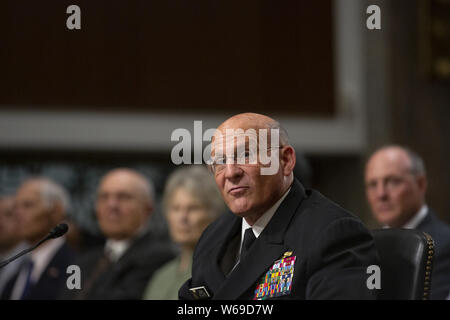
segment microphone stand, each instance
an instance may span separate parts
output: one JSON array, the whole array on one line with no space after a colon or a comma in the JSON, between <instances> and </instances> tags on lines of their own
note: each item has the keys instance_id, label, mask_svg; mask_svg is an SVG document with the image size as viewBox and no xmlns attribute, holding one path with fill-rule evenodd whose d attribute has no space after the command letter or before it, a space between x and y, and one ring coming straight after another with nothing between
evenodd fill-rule
<instances>
[{"instance_id":1,"label":"microphone stand","mask_svg":"<svg viewBox=\"0 0 450 320\"><path fill-rule=\"evenodd\" d=\"M0 269L2 268L11 262L25 254L35 249L44 242L50 239L58 238L59 237L63 235L68 231L68 227L66 223L62 223L53 228L48 234L48 235L33 246L29 248L24 250L18 254L11 258L7 259L7 260L0 263Z\"/></svg>"},{"instance_id":2,"label":"microphone stand","mask_svg":"<svg viewBox=\"0 0 450 320\"><path fill-rule=\"evenodd\" d=\"M47 236L38 242L38 243L31 247L22 251L16 255L0 263L0 269L4 267L11 262L25 254L35 249L39 246L44 242L51 238L49 234L48 236Z\"/></svg>"}]
</instances>

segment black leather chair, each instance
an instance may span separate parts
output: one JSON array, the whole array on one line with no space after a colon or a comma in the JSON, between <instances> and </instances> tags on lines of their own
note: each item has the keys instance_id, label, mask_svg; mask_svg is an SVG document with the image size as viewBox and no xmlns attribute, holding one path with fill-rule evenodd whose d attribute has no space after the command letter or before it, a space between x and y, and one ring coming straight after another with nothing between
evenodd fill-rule
<instances>
[{"instance_id":1,"label":"black leather chair","mask_svg":"<svg viewBox=\"0 0 450 320\"><path fill-rule=\"evenodd\" d=\"M378 229L372 231L376 246L380 257L381 283L381 290L379 290L379 300L393 300L397 299L410 300L428 299L430 295L431 285L431 280L432 262L434 251L434 242L430 235L418 230L408 229Z\"/></svg>"}]
</instances>

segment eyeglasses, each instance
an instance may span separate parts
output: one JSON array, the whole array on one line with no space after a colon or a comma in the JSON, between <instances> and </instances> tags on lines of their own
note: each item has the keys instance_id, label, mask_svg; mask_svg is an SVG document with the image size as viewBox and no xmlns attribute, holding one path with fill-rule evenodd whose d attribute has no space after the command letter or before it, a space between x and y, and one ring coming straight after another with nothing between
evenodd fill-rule
<instances>
[{"instance_id":1,"label":"eyeglasses","mask_svg":"<svg viewBox=\"0 0 450 320\"><path fill-rule=\"evenodd\" d=\"M239 152L234 153L232 158L226 157L228 156L223 156L213 159L208 166L210 170L213 174L217 174L221 172L225 169L227 164L234 164L238 166L245 166L254 165L258 164L258 153L254 150L243 150ZM285 146L275 147L267 148L267 151L273 149L280 149Z\"/></svg>"}]
</instances>

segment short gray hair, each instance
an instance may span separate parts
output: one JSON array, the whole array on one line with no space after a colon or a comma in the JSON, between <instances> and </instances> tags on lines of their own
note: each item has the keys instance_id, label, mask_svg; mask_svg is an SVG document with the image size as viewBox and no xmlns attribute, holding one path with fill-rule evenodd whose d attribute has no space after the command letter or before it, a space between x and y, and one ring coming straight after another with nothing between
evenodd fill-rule
<instances>
[{"instance_id":1,"label":"short gray hair","mask_svg":"<svg viewBox=\"0 0 450 320\"><path fill-rule=\"evenodd\" d=\"M380 151L397 148L405 152L407 156L410 161L410 166L409 170L411 174L416 175L426 175L426 170L424 162L421 156L410 148L400 145L393 144L391 145L387 145L380 148L375 151L372 155Z\"/></svg>"},{"instance_id":2,"label":"short gray hair","mask_svg":"<svg viewBox=\"0 0 450 320\"><path fill-rule=\"evenodd\" d=\"M178 169L170 175L166 184L163 197L163 205L166 212L169 204L169 203L175 191L180 188L184 189L197 198L200 202L209 212L214 219L224 211L225 211L225 204L210 171L204 165L193 165L191 166Z\"/></svg>"},{"instance_id":3,"label":"short gray hair","mask_svg":"<svg viewBox=\"0 0 450 320\"><path fill-rule=\"evenodd\" d=\"M284 146L289 145L289 139L287 131L279 122L275 120L274 122L269 125L269 129L275 129L279 130L279 143L280 147Z\"/></svg>"},{"instance_id":4,"label":"short gray hair","mask_svg":"<svg viewBox=\"0 0 450 320\"><path fill-rule=\"evenodd\" d=\"M412 174L417 175L426 175L426 170L424 162L422 158L417 153L412 150L408 148L403 147L403 148L407 154L410 160L410 170Z\"/></svg>"},{"instance_id":5,"label":"short gray hair","mask_svg":"<svg viewBox=\"0 0 450 320\"><path fill-rule=\"evenodd\" d=\"M48 178L44 177L35 177L27 180L26 183L38 183L40 187L39 188L41 199L46 207L51 207L58 203L61 205L65 214L70 211L70 198L65 188L59 184Z\"/></svg>"}]
</instances>

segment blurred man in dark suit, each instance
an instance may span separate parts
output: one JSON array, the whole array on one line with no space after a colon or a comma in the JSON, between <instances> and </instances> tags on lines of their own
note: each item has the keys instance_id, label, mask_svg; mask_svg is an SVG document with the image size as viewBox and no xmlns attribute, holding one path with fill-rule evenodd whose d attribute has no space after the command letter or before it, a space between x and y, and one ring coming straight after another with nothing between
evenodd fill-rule
<instances>
[{"instance_id":1,"label":"blurred man in dark suit","mask_svg":"<svg viewBox=\"0 0 450 320\"><path fill-rule=\"evenodd\" d=\"M174 257L168 242L156 237L148 228L148 221L153 209L153 190L149 181L139 173L133 170L124 168L111 171L102 178L97 193L96 208L97 218L101 229L107 239L105 246L86 253L79 261L82 277L80 290L75 289L70 293L66 293L62 298L87 299L140 299L147 283L155 270Z\"/></svg>"},{"instance_id":2,"label":"blurred man in dark suit","mask_svg":"<svg viewBox=\"0 0 450 320\"><path fill-rule=\"evenodd\" d=\"M367 267L378 262L377 254L372 236L359 219L314 190L306 190L298 180L294 178L293 171L296 162L295 151L288 141L287 133L278 122L266 116L252 113L244 113L232 117L219 126L213 139L211 168L222 196L232 213L225 214L205 230L194 252L192 276L179 290L180 299L212 298L217 299L367 299L376 298L376 291L367 288Z\"/></svg>"},{"instance_id":3,"label":"blurred man in dark suit","mask_svg":"<svg viewBox=\"0 0 450 320\"><path fill-rule=\"evenodd\" d=\"M17 275L6 285L2 294L2 299L55 299L66 284L66 268L73 263L74 252L68 247L64 236L46 242L25 257L22 265ZM30 246L35 244L47 235L49 231L62 221L69 206L69 197L63 187L46 178L40 177L27 180L18 190L16 195L15 212L18 216L20 224L20 235Z\"/></svg>"},{"instance_id":4,"label":"blurred man in dark suit","mask_svg":"<svg viewBox=\"0 0 450 320\"><path fill-rule=\"evenodd\" d=\"M374 153L367 162L365 174L366 195L372 211L377 221L385 227L418 229L431 235L435 243L435 251L431 287L431 299L444 299L449 295L450 287L450 227L438 219L432 209L428 207L425 201L425 197L427 186L427 178L423 160L415 152L400 146L385 146Z\"/></svg>"}]
</instances>

